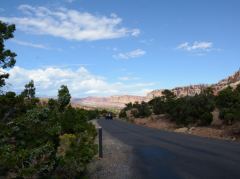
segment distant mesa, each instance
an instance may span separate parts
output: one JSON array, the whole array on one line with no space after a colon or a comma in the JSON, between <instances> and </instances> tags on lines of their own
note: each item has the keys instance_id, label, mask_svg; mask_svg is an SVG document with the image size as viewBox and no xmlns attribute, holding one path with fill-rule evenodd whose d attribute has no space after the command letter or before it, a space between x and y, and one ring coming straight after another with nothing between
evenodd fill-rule
<instances>
[{"instance_id":1,"label":"distant mesa","mask_svg":"<svg viewBox=\"0 0 240 179\"><path fill-rule=\"evenodd\" d=\"M119 109L123 108L126 104L132 102L132 103L137 102L148 101L154 98L154 97L158 97L162 96L162 92L166 89L158 89L160 90L155 90L149 93L145 96L138 96L124 95L120 96L100 97L89 97L85 98L73 99L72 102L73 104L87 107L92 108L112 108ZM170 90L178 97L189 96L194 96L195 94L199 94L202 90L208 87L212 87L215 95L220 91L228 86L230 86L234 88L239 84L240 84L240 70L235 73L227 78L224 79L215 84L210 85L204 84L186 86L182 87L177 87Z\"/></svg>"},{"instance_id":2,"label":"distant mesa","mask_svg":"<svg viewBox=\"0 0 240 179\"><path fill-rule=\"evenodd\" d=\"M122 109L125 105L126 104L132 102L132 103L137 102L145 101L146 99L147 98L142 96L138 96L122 95L124 96L119 96L101 97L88 97L84 98L74 99L72 101L73 104L78 104L81 106L89 107L102 108L113 108Z\"/></svg>"}]
</instances>

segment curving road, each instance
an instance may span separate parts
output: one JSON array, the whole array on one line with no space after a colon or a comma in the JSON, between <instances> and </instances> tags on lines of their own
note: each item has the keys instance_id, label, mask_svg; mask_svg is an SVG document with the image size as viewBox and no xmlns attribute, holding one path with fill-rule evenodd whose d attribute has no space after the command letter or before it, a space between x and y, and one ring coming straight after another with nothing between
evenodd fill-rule
<instances>
[{"instance_id":1,"label":"curving road","mask_svg":"<svg viewBox=\"0 0 240 179\"><path fill-rule=\"evenodd\" d=\"M98 121L104 130L116 138L133 148L132 153L133 162L132 167L133 173L137 173L140 178L152 179L157 178L165 179L170 178L182 178L219 179L223 178L228 179L235 179L240 178L240 143L210 139L194 136L163 131L149 128L127 123L122 121L116 120L111 121L102 119Z\"/></svg>"}]
</instances>

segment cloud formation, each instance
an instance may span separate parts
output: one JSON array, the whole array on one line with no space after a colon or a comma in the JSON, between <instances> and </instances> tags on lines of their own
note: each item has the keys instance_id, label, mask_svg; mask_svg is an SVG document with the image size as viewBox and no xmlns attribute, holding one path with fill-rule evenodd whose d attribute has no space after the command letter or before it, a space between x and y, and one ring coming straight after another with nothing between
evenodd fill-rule
<instances>
[{"instance_id":1,"label":"cloud formation","mask_svg":"<svg viewBox=\"0 0 240 179\"><path fill-rule=\"evenodd\" d=\"M129 76L122 76L118 78L120 81L129 81L138 80L141 78Z\"/></svg>"},{"instance_id":2,"label":"cloud formation","mask_svg":"<svg viewBox=\"0 0 240 179\"><path fill-rule=\"evenodd\" d=\"M25 84L29 82L30 80L34 80L37 91L38 96L57 96L57 91L62 84L67 85L73 97L82 97L91 95L98 96L120 95L122 94L145 95L145 92L149 90L149 88L153 87L154 83L139 83L125 84L121 82L110 83L103 77L95 75L91 73L85 68L81 67L74 71L74 70L64 68L50 67L35 69L26 69L17 66L7 71L10 73L10 77L7 81L9 90L13 90L20 93L23 89Z\"/></svg>"},{"instance_id":3,"label":"cloud formation","mask_svg":"<svg viewBox=\"0 0 240 179\"><path fill-rule=\"evenodd\" d=\"M132 51L124 53L119 53L115 55L113 55L114 58L119 59L128 59L137 58L145 55L146 53L147 52L141 49L137 49Z\"/></svg>"},{"instance_id":4,"label":"cloud formation","mask_svg":"<svg viewBox=\"0 0 240 179\"><path fill-rule=\"evenodd\" d=\"M38 44L24 41L13 39L11 41L16 44L29 47L43 49L49 50L52 49L42 44Z\"/></svg>"},{"instance_id":5,"label":"cloud formation","mask_svg":"<svg viewBox=\"0 0 240 179\"><path fill-rule=\"evenodd\" d=\"M63 8L60 8L52 10L42 6L38 7L34 7L29 5L21 5L17 8L25 15L21 17L0 17L0 20L7 22L16 24L19 29L28 33L36 34L41 35L49 35L63 38L69 40L76 40L80 41L84 40L89 41L119 38L127 36L137 36L141 33L139 29L132 29L124 27L121 27L122 19L115 14L111 14L109 17L97 15L86 12L82 12L75 10Z\"/></svg>"},{"instance_id":6,"label":"cloud formation","mask_svg":"<svg viewBox=\"0 0 240 179\"><path fill-rule=\"evenodd\" d=\"M194 51L211 51L213 48L213 43L211 42L206 42L204 41L200 42L196 41L192 43L192 44L188 42L185 42L179 45L178 45L177 49L181 49L182 50L191 52Z\"/></svg>"}]
</instances>

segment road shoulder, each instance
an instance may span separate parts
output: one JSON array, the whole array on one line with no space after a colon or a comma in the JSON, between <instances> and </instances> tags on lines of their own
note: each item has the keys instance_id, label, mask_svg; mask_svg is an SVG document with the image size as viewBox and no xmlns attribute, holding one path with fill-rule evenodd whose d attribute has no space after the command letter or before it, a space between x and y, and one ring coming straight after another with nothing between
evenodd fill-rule
<instances>
[{"instance_id":1,"label":"road shoulder","mask_svg":"<svg viewBox=\"0 0 240 179\"><path fill-rule=\"evenodd\" d=\"M103 129L103 158L96 157L90 164L88 168L88 174L89 178L96 179L119 179L132 178L132 171L133 171L131 167L132 165L132 157L131 159L132 148L129 146L123 143L105 131ZM93 122L96 126L100 127L96 120Z\"/></svg>"}]
</instances>

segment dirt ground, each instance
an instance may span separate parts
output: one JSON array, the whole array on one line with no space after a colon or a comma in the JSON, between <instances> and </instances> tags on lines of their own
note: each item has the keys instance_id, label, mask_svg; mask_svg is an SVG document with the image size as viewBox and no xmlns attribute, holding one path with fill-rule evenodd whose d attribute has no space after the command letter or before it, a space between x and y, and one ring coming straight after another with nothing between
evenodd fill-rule
<instances>
[{"instance_id":1,"label":"dirt ground","mask_svg":"<svg viewBox=\"0 0 240 179\"><path fill-rule=\"evenodd\" d=\"M216 116L216 114L214 114L214 119L211 126L207 127L185 127L181 128L176 125L176 124L172 122L167 118L163 115L153 115L147 118L141 118L131 119L132 122L136 124L153 128L170 131L176 132L180 132L193 135L211 138L221 139L228 140L234 140L240 141L240 136L238 135L233 135L231 132L233 127L231 126L223 126L221 122Z\"/></svg>"},{"instance_id":2,"label":"dirt ground","mask_svg":"<svg viewBox=\"0 0 240 179\"><path fill-rule=\"evenodd\" d=\"M149 127L154 128L165 130L174 130L178 127L173 123L172 123L163 115L153 115L147 118L139 118L133 119L133 122L136 124L145 126Z\"/></svg>"}]
</instances>

